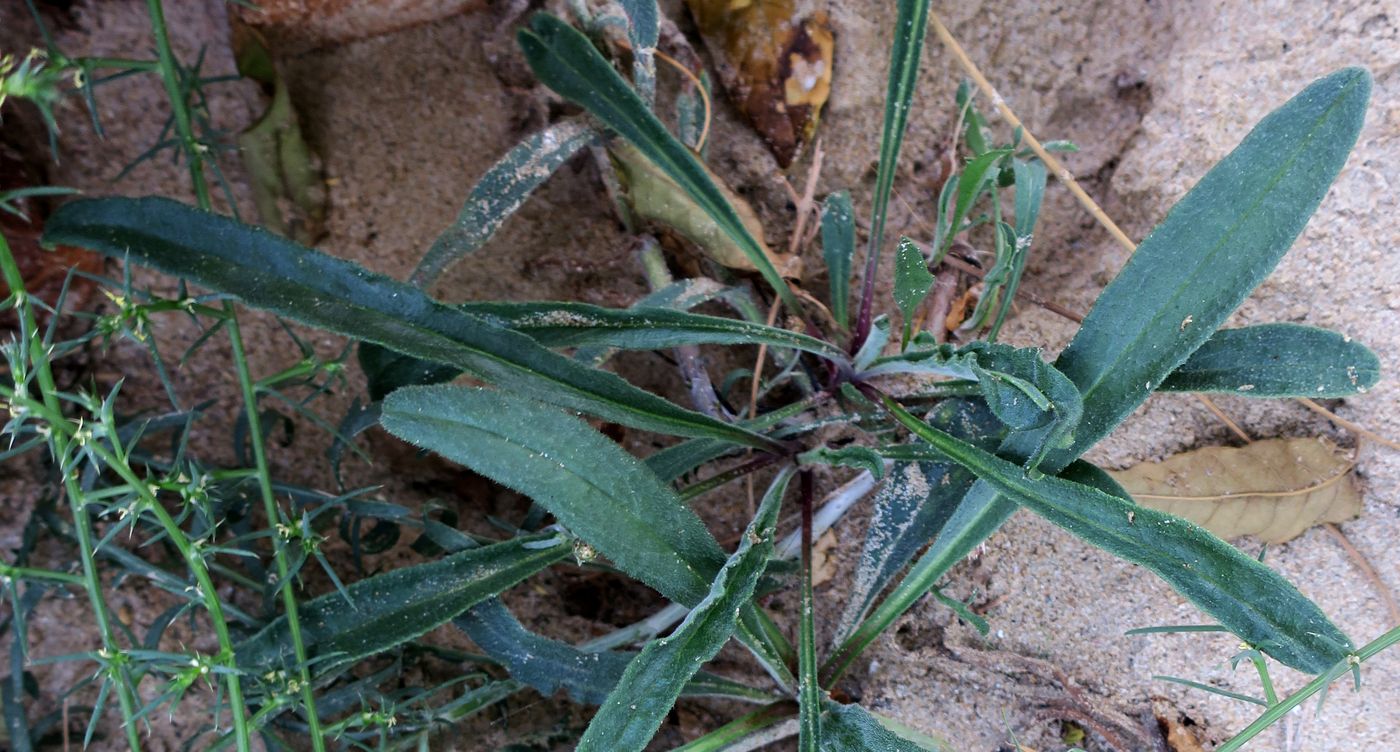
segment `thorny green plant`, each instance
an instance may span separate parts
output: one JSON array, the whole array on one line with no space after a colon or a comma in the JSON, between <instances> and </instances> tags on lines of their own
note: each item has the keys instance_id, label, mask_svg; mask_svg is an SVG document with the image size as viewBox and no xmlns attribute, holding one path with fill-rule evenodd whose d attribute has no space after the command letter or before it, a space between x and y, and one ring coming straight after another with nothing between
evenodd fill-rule
<instances>
[{"instance_id":1,"label":"thorny green plant","mask_svg":"<svg viewBox=\"0 0 1400 752\"><path fill-rule=\"evenodd\" d=\"M1174 208L1097 300L1072 343L1055 359L997 342L1032 246L1048 171L1020 141L994 143L967 86L957 96L964 160L937 193L933 237L897 242L892 317L874 308L885 217L929 16L927 0L900 0L864 274L850 306L857 219L844 191L826 198L820 232L831 284L825 321L802 302L696 154L695 90L678 94L678 138L654 111L660 12L649 0L622 0L620 15L574 7L576 25L539 13L518 39L539 81L584 110L526 139L485 175L406 285L211 211L206 169L217 169L191 104L203 80L173 57L158 0L149 0L156 61L71 61L54 49L5 69L5 92L35 101L51 126L56 81L98 67L159 74L173 106L167 144L188 165L198 207L162 198L72 200L47 221L45 239L155 268L216 292L168 298L133 289L129 276L110 294L116 309L74 340L57 339L64 308L29 297L6 245L0 259L21 333L6 347L9 456L44 447L73 520L42 512L48 533L75 542L75 571L31 567L32 540L2 570L16 639L3 703L12 746L27 749L53 718L31 723L20 699L26 690L24 620L54 590L85 592L103 644L87 655L101 684L88 735L114 692L129 746L139 749L138 726L197 686L215 687L214 745L290 747L299 736L322 748L427 748L432 734L530 689L599 708L576 742L584 750L644 750L679 696L713 696L761 706L683 746L689 750L736 749L796 734L801 750L929 750L948 746L830 693L864 650L926 593L983 630L983 619L937 589L941 579L1020 507L1156 574L1245 644L1265 686L1264 715L1224 748L1233 750L1302 701L1400 638L1396 629L1360 649L1311 602L1268 567L1187 522L1138 506L1100 470L1078 458L1155 391L1222 391L1263 398L1351 396L1376 382L1378 362L1364 346L1332 332L1302 327L1218 329L1277 263L1319 204L1355 142L1369 94L1369 74L1349 68L1320 79L1268 116ZM584 149L617 154L626 145L757 270L773 296L804 322L799 332L762 324L763 290L702 278L673 281L654 238L639 240L651 294L626 310L563 302L438 303L425 292L445 269L475 252L554 170ZM265 396L337 434L335 461L372 424L524 494L536 505L497 538L464 534L452 518L351 494L331 495L280 482L269 471ZM152 316L187 315L229 335L244 405L236 443L251 450L250 469L210 467L186 446L201 409L182 409L148 329ZM576 645L530 633L497 596L552 566L618 570L656 590L670 603L634 626ZM306 347L302 363L259 381L249 372L232 300L356 340L371 399L332 428L308 406L344 373ZM118 415L118 394L59 388L51 365L96 339L118 335L145 343L177 410L152 419ZM834 634L817 637L811 541L872 490L874 511L858 570ZM913 326L947 254L980 245L990 262L958 347ZM773 373L756 373L763 412L745 420L726 398L739 373L715 388L697 359L698 346L765 347L777 354ZM319 548L335 518L357 552L393 546L403 525L423 530L414 548L432 560L344 583ZM687 502L763 471L769 485L734 550L724 549ZM696 409L686 408L637 388L601 367L618 350L675 350ZM102 567L148 578L179 600L140 638L111 617ZM180 617L211 625L219 653L162 652L162 632ZM632 456L581 415L681 440L643 459ZM744 683L702 669L733 637L770 679ZM1306 343L1307 360L1276 362L1264 347L1242 348L1232 367L1192 368L1245 342L1282 336ZM430 660L458 667L458 678L430 688L395 688L405 666ZM795 579L799 605L794 646L764 604ZM1277 698L1264 656L1318 677L1293 696ZM856 467L857 475L818 506L813 467ZM436 646L423 635L450 621L485 654L472 656ZM318 598L301 599L296 576L314 558L336 587ZM175 554L154 566L117 545L122 532ZM787 538L777 536L780 507L794 485L801 523ZM919 376L920 389L893 394L888 375ZM221 594L220 583L261 597L261 609ZM701 303L729 306L738 318L691 313ZM161 679L159 695L142 694L145 675ZM449 384L463 372L485 387ZM1265 368L1268 385L1243 380Z\"/></svg>"}]
</instances>

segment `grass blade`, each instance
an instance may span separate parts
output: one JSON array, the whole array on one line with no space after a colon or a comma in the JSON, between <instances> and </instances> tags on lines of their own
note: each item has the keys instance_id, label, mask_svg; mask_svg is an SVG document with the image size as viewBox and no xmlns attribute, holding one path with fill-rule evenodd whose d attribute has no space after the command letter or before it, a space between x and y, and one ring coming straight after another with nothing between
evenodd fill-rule
<instances>
[{"instance_id":1,"label":"grass blade","mask_svg":"<svg viewBox=\"0 0 1400 752\"><path fill-rule=\"evenodd\" d=\"M788 467L773 485L743 536L735 553L727 560L704 598L670 636L650 642L628 666L621 679L593 719L577 747L581 752L644 750L686 683L703 663L711 659L728 640L735 628L740 606L749 600L771 553L780 501L793 469Z\"/></svg>"},{"instance_id":2,"label":"grass blade","mask_svg":"<svg viewBox=\"0 0 1400 752\"><path fill-rule=\"evenodd\" d=\"M1380 379L1380 364L1376 355L1365 346L1339 333L1288 323L1274 323L1218 331L1198 349L1157 388L1162 391L1225 392L1251 397L1343 397L1365 392Z\"/></svg>"},{"instance_id":3,"label":"grass blade","mask_svg":"<svg viewBox=\"0 0 1400 752\"><path fill-rule=\"evenodd\" d=\"M244 302L311 325L390 348L432 362L454 365L488 382L509 384L517 393L552 404L585 412L622 424L675 435L712 437L771 450L777 444L756 434L682 408L631 385L616 376L588 368L544 348L523 336L436 302L420 290L234 220L161 198L130 199L113 198L74 201L61 207L46 223L45 243L81 246L121 259L130 258L213 289L238 295Z\"/></svg>"}]
</instances>

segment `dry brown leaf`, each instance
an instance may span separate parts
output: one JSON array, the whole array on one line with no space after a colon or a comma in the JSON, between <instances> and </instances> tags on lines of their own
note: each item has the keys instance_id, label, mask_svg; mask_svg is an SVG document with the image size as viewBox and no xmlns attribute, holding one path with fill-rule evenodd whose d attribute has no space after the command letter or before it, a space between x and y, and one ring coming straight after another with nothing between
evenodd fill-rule
<instances>
[{"instance_id":1,"label":"dry brown leaf","mask_svg":"<svg viewBox=\"0 0 1400 752\"><path fill-rule=\"evenodd\" d=\"M686 0L702 36L714 59L725 89L756 130L762 135L782 168L788 167L814 132L821 109L829 97L835 41L825 11L810 11L802 0Z\"/></svg>"},{"instance_id":2,"label":"dry brown leaf","mask_svg":"<svg viewBox=\"0 0 1400 752\"><path fill-rule=\"evenodd\" d=\"M1361 495L1351 472L1355 460L1321 438L1264 439L1242 447L1209 447L1181 453L1160 462L1147 462L1110 474L1142 505L1183 517L1226 539L1252 534L1269 543L1284 543L1317 524L1342 522L1356 517L1361 511Z\"/></svg>"},{"instance_id":3,"label":"dry brown leaf","mask_svg":"<svg viewBox=\"0 0 1400 752\"><path fill-rule=\"evenodd\" d=\"M812 563L813 569L812 580L813 588L831 580L835 576L838 566L835 555L837 541L834 530L829 530L813 543L812 556Z\"/></svg>"},{"instance_id":4,"label":"dry brown leaf","mask_svg":"<svg viewBox=\"0 0 1400 752\"><path fill-rule=\"evenodd\" d=\"M609 154L632 210L640 218L666 226L693 243L708 257L725 267L750 271L758 270L737 243L676 183L650 160L630 145L619 142L609 147ZM733 208L748 231L762 247L775 269L786 279L801 279L802 263L800 257L773 252L764 241L763 228L755 211L742 197L735 193L716 175L706 168L712 180Z\"/></svg>"}]
</instances>

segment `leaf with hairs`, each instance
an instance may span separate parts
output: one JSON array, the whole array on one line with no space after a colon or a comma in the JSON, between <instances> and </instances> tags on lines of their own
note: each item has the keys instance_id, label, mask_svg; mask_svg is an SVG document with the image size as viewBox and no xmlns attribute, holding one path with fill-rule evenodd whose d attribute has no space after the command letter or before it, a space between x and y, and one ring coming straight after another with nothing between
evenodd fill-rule
<instances>
[{"instance_id":1,"label":"leaf with hairs","mask_svg":"<svg viewBox=\"0 0 1400 752\"><path fill-rule=\"evenodd\" d=\"M866 615L880 593L942 526L955 504L971 485L975 477L955 464L947 462L896 462L871 501L872 514L859 564L854 575L851 592L837 627L833 644L840 644ZM925 419L939 428L985 449L994 449L1006 432L1005 427L982 402L970 399L954 398L941 401Z\"/></svg>"},{"instance_id":2,"label":"leaf with hairs","mask_svg":"<svg viewBox=\"0 0 1400 752\"><path fill-rule=\"evenodd\" d=\"M1253 534L1271 545L1289 541L1314 525L1343 522L1357 517L1362 509L1362 498L1351 471L1355 460L1324 440L1311 438L1260 440L1242 447L1207 447L1178 454L1159 462L1144 462L1122 471L1108 473L1141 505L1187 519L1224 539Z\"/></svg>"},{"instance_id":3,"label":"leaf with hairs","mask_svg":"<svg viewBox=\"0 0 1400 752\"><path fill-rule=\"evenodd\" d=\"M822 718L820 748L822 752L946 752L947 747L920 744L895 733L867 710L856 704L845 705L828 701Z\"/></svg>"},{"instance_id":4,"label":"leaf with hairs","mask_svg":"<svg viewBox=\"0 0 1400 752\"><path fill-rule=\"evenodd\" d=\"M901 237L897 248L893 294L897 306L900 310L903 318L903 333L900 348L907 347L910 337L912 322L915 313L934 283L935 279L928 269L928 262L918 245L906 237Z\"/></svg>"},{"instance_id":5,"label":"leaf with hairs","mask_svg":"<svg viewBox=\"0 0 1400 752\"><path fill-rule=\"evenodd\" d=\"M738 548L722 567L707 593L671 635L651 641L630 664L589 725L578 746L580 752L622 752L644 750L689 679L720 650L734 632L741 605L749 601L772 549L780 502L793 469L785 468L764 498L757 513L741 537Z\"/></svg>"},{"instance_id":6,"label":"leaf with hairs","mask_svg":"<svg viewBox=\"0 0 1400 752\"><path fill-rule=\"evenodd\" d=\"M692 344L759 345L797 349L845 363L847 354L837 346L800 333L734 319L690 313L660 307L613 309L573 302L491 302L461 304L459 309L503 327L526 334L544 346L552 348L590 345L624 349L654 350Z\"/></svg>"},{"instance_id":7,"label":"leaf with hairs","mask_svg":"<svg viewBox=\"0 0 1400 752\"><path fill-rule=\"evenodd\" d=\"M481 650L504 667L512 677L527 684L548 698L563 688L574 702L596 705L601 704L620 679L636 652L620 651L585 652L569 644L535 634L524 628L498 599L491 599L474 607L454 620L454 624L471 638ZM771 702L775 696L708 672L700 671L683 687L681 697L720 697L750 702Z\"/></svg>"},{"instance_id":8,"label":"leaf with hairs","mask_svg":"<svg viewBox=\"0 0 1400 752\"><path fill-rule=\"evenodd\" d=\"M88 247L119 259L128 258L216 290L239 296L245 303L318 327L383 346L432 362L452 365L488 382L507 384L518 394L634 427L677 435L718 438L761 448L775 448L775 441L677 406L609 374L586 367L537 344L529 338L439 303L418 289L240 222L162 198L77 200L63 206L48 222L44 242Z\"/></svg>"},{"instance_id":9,"label":"leaf with hairs","mask_svg":"<svg viewBox=\"0 0 1400 752\"><path fill-rule=\"evenodd\" d=\"M1203 392L1226 392L1249 397L1293 397L1334 398L1364 393L1380 379L1380 361L1370 349L1346 336L1332 331L1288 323L1272 323L1217 331L1157 388L1162 391Z\"/></svg>"},{"instance_id":10,"label":"leaf with hairs","mask_svg":"<svg viewBox=\"0 0 1400 752\"><path fill-rule=\"evenodd\" d=\"M411 284L421 287L428 287L450 266L482 246L509 217L525 203L531 193L577 152L599 137L599 132L581 120L564 120L548 126L520 142L485 173L470 192L455 222L435 240L410 277Z\"/></svg>"},{"instance_id":11,"label":"leaf with hairs","mask_svg":"<svg viewBox=\"0 0 1400 752\"><path fill-rule=\"evenodd\" d=\"M823 205L821 216L821 233L823 254L829 277L831 314L842 330L849 326L848 300L851 281L852 260L855 250L855 216L848 191L839 191L828 196Z\"/></svg>"},{"instance_id":12,"label":"leaf with hairs","mask_svg":"<svg viewBox=\"0 0 1400 752\"><path fill-rule=\"evenodd\" d=\"M464 551L430 563L403 567L356 582L348 587L348 599L336 591L298 605L301 635L308 659L338 663L365 657L413 639L450 620L481 601L491 597L565 557L573 550L567 536L545 534L518 538ZM257 674L289 665L295 660L295 652L286 616L282 616L248 639L234 646L239 668Z\"/></svg>"},{"instance_id":13,"label":"leaf with hairs","mask_svg":"<svg viewBox=\"0 0 1400 752\"><path fill-rule=\"evenodd\" d=\"M1212 169L1169 214L1163 224L1143 242L1124 269L1103 292L1072 342L1055 364L1083 393L1085 412L1070 447L1052 452L1041 467L1050 472L1061 470L1120 423L1218 328L1233 309L1260 283L1294 241L1345 162L1359 132L1369 96L1371 76L1361 69L1349 67L1317 81L1265 118L1234 151ZM827 677L845 671L861 650L953 566L996 530L1017 507L981 481L968 492L936 540L897 589L828 662ZM1032 456L1046 428L1010 435L998 454L1019 458Z\"/></svg>"},{"instance_id":14,"label":"leaf with hairs","mask_svg":"<svg viewBox=\"0 0 1400 752\"><path fill-rule=\"evenodd\" d=\"M1012 463L931 427L886 397L885 404L904 426L925 442L888 448L884 453L893 459L916 460L947 458L968 469L1011 501L1027 508L1087 542L1125 560L1147 568L1245 642L1290 667L1311 673L1323 673L1353 650L1351 641L1320 609L1277 573L1193 524L1091 487L1053 476L1026 472Z\"/></svg>"},{"instance_id":15,"label":"leaf with hairs","mask_svg":"<svg viewBox=\"0 0 1400 752\"><path fill-rule=\"evenodd\" d=\"M701 520L640 462L581 420L558 410L499 391L446 385L401 388L385 399L381 423L389 432L417 446L428 449L527 496L551 512L564 527L595 548L624 571L677 602L692 605L704 597L725 556Z\"/></svg>"},{"instance_id":16,"label":"leaf with hairs","mask_svg":"<svg viewBox=\"0 0 1400 752\"><path fill-rule=\"evenodd\" d=\"M545 13L537 13L517 37L528 63L541 82L565 98L580 105L628 141L687 194L737 245L793 312L803 310L762 246L749 231L711 178L703 164L671 134L584 35L560 19Z\"/></svg>"}]
</instances>

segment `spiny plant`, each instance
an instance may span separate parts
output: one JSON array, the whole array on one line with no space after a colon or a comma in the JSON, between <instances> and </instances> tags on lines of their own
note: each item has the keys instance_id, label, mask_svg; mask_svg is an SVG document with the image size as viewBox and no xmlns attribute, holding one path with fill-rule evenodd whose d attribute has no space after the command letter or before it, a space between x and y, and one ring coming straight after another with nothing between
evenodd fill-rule
<instances>
[{"instance_id":1,"label":"spiny plant","mask_svg":"<svg viewBox=\"0 0 1400 752\"><path fill-rule=\"evenodd\" d=\"M644 750L679 696L718 696L761 706L682 748L719 751L777 737L792 719L801 750L921 750L943 745L829 692L866 648L930 591L974 624L981 619L936 589L941 578L1022 507L1092 544L1155 573L1254 651L1319 678L1284 701L1269 688L1266 714L1226 747L1232 750L1337 677L1400 639L1399 628L1360 649L1309 600L1270 568L1189 523L1138 505L1103 472L1079 458L1155 391L1228 392L1263 398L1353 395L1374 383L1377 360L1364 346L1331 332L1303 327L1219 327L1279 261L1320 202L1356 140L1371 87L1367 72L1348 68L1320 79L1272 113L1184 197L1102 293L1070 344L1050 363L1036 350L996 342L1030 251L1048 171L1014 136L1006 145L991 145L968 89L959 94L968 158L938 193L933 238L897 242L893 299L900 318L875 313L885 219L929 15L927 0L900 0L864 273L851 306L856 219L847 193L826 198L820 233L831 284L824 310L793 285L697 152L694 91L681 93L679 137L654 112L659 15L654 1L624 0L622 17L578 11L579 26L539 13L518 40L539 81L586 112L527 138L487 173L406 284L210 211L207 188L195 208L165 198L72 200L47 221L45 239L159 269L217 293L146 304L220 320L237 343L236 313L230 299L357 340L372 402L341 425L344 440L376 421L391 433L524 494L541 510L501 537L477 537L423 517L431 561L370 576L302 601L290 578L315 553L321 512L349 507L346 499L305 491L291 514L276 503L266 464L255 384L239 359L256 470L266 528L220 537L228 510L198 504L201 475L136 454L107 399L60 391L45 368L53 353L6 248L0 254L22 335L8 348L11 433L50 451L71 503L83 575L8 568L15 603L49 586L85 589L99 620L107 613L96 558L117 548L91 535L88 504L124 505L122 518L153 524L178 552L196 583L180 613L201 607L220 635L220 654L194 657L126 647L108 628L94 660L121 701L127 733L167 696L139 707L138 672L164 672L173 698L207 676L226 692L234 726L222 742L244 747L255 732L281 746L278 730L304 733L314 745L402 748L528 688L599 708L577 742L583 750ZM443 270L475 251L553 170L587 147L602 147L637 207L641 182L683 206L677 231L741 256L799 322L795 331L764 323L753 290L703 279L672 281L654 242L642 243L653 293L626 310L552 301L443 304L424 292ZM671 602L648 620L577 645L530 633L497 596L552 566L603 568L633 576ZM777 375L759 379L765 412L740 419L703 377L691 410L643 390L601 368L616 350L678 350L684 370L699 346L761 346L775 352ZM875 508L851 594L824 652L816 633L811 540L858 497L875 489ZM987 337L954 347L912 326L938 265L957 243L989 243L993 260L965 331ZM394 670L352 674L382 657L441 651L420 638L449 621L471 637L493 672L405 695L375 690ZM232 611L211 581L221 554L266 558L246 542L270 536L277 564L265 617ZM725 550L687 501L765 471L769 483L734 550ZM762 687L702 670L734 638L771 679ZM643 459L630 455L584 416L681 440ZM857 467L858 480L818 509L812 467ZM794 646L763 600L795 579L798 599ZM175 103L185 101L154 0L160 72ZM779 509L789 495L799 504L800 530L778 541ZM920 376L918 389L891 395L892 374ZM731 306L738 319L690 311L712 300ZM415 515L387 504L366 515L403 522ZM1271 356L1278 336L1303 357L1282 362ZM633 75L626 79L606 53L625 51ZM173 122L182 142L195 142L179 106ZM178 515L170 514L160 490L179 493ZM462 373L484 386L449 384ZM190 148L192 179L204 181Z\"/></svg>"}]
</instances>

